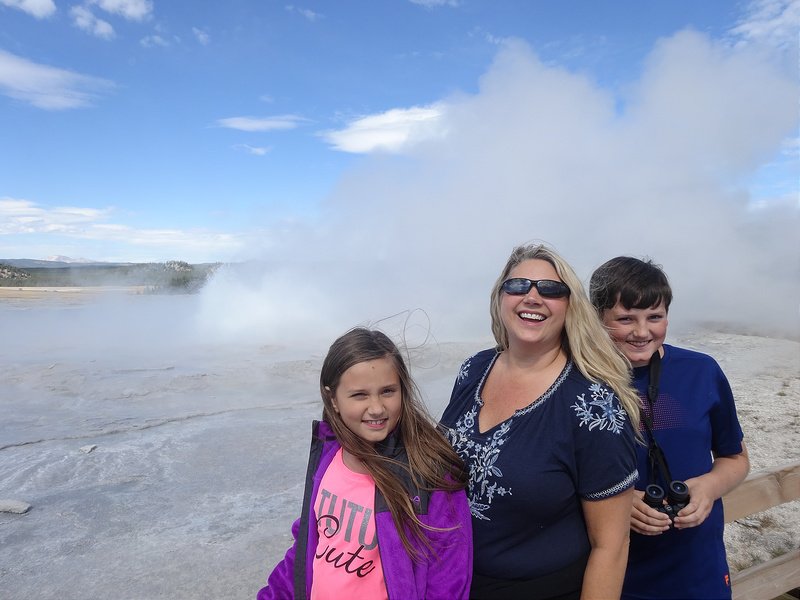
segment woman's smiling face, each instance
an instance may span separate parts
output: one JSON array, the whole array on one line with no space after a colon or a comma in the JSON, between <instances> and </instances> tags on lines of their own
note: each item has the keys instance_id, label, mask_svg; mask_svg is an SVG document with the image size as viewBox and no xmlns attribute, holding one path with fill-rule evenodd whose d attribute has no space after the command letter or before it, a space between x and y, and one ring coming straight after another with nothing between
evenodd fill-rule
<instances>
[{"instance_id":1,"label":"woman's smiling face","mask_svg":"<svg viewBox=\"0 0 800 600\"><path fill-rule=\"evenodd\" d=\"M534 285L526 295L511 295L502 291L501 316L508 333L510 347L516 344L531 344L544 351L561 346L561 338L565 323L567 309L569 301L567 297L559 298L546 298L541 296ZM548 279L558 281L562 281L553 265L544 260L532 259L518 264L509 274L509 279L518 277L534 280Z\"/></svg>"}]
</instances>

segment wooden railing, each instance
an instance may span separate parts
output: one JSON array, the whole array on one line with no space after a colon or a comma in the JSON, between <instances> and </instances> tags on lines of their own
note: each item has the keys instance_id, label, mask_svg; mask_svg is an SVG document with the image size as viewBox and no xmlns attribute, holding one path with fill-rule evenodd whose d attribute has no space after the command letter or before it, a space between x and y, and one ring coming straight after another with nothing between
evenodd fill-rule
<instances>
[{"instance_id":1,"label":"wooden railing","mask_svg":"<svg viewBox=\"0 0 800 600\"><path fill-rule=\"evenodd\" d=\"M800 498L800 463L794 463L771 471L750 474L736 489L723 497L725 523L731 522L793 500ZM800 548L734 574L731 579L733 600L767 600L775 598L788 591L800 587Z\"/></svg>"}]
</instances>

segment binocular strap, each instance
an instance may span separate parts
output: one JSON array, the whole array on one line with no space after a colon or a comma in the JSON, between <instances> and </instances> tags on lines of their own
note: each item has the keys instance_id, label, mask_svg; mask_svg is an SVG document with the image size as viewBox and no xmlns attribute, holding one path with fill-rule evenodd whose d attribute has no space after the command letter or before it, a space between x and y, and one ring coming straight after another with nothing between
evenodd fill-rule
<instances>
[{"instance_id":1,"label":"binocular strap","mask_svg":"<svg viewBox=\"0 0 800 600\"><path fill-rule=\"evenodd\" d=\"M649 364L649 384L647 390L647 397L650 408L649 416L643 409L640 409L641 418L649 435L648 462L650 484L656 484L657 470L661 470L667 484L672 481L665 454L657 443L653 432L654 426L653 416L654 412L654 404L658 397L658 389L661 373L661 357L657 349L651 357Z\"/></svg>"}]
</instances>

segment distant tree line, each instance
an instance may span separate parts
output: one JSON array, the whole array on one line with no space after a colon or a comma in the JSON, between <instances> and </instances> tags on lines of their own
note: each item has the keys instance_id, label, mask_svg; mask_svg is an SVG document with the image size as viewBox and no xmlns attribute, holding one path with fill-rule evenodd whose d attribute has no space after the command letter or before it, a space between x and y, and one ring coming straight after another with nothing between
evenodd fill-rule
<instances>
[{"instance_id":1,"label":"distant tree line","mask_svg":"<svg viewBox=\"0 0 800 600\"><path fill-rule=\"evenodd\" d=\"M189 264L183 261L168 261L164 263L148 263L117 265L91 264L75 264L61 268L43 268L39 267L19 268L0 262L0 287L61 287L128 286L146 287L148 293L197 293L222 263Z\"/></svg>"}]
</instances>

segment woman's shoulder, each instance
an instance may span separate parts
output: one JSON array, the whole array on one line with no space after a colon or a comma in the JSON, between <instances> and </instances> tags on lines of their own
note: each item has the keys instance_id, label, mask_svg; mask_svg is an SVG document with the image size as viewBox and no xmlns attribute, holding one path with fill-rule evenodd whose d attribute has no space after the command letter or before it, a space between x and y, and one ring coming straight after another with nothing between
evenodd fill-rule
<instances>
[{"instance_id":1,"label":"woman's shoulder","mask_svg":"<svg viewBox=\"0 0 800 600\"><path fill-rule=\"evenodd\" d=\"M584 428L588 431L607 431L618 434L629 426L629 418L613 388L606 381L589 379L573 364L563 388L566 395L565 402L561 403L564 410L568 410L574 418L573 427L579 431Z\"/></svg>"},{"instance_id":2,"label":"woman's shoulder","mask_svg":"<svg viewBox=\"0 0 800 600\"><path fill-rule=\"evenodd\" d=\"M489 348L477 352L472 355L464 360L462 364L475 363L487 363L491 361L498 355L498 351L493 348Z\"/></svg>"},{"instance_id":3,"label":"woman's shoulder","mask_svg":"<svg viewBox=\"0 0 800 600\"><path fill-rule=\"evenodd\" d=\"M562 388L565 390L587 390L593 387L597 387L606 388L610 390L611 388L605 381L597 379L591 379L584 374L572 360L568 360L560 377L563 381Z\"/></svg>"},{"instance_id":4,"label":"woman's shoulder","mask_svg":"<svg viewBox=\"0 0 800 600\"><path fill-rule=\"evenodd\" d=\"M498 354L494 348L478 352L466 359L462 364L456 377L449 402L445 409L439 423L448 428L453 427L459 418L474 405L476 397L476 391L485 377Z\"/></svg>"},{"instance_id":5,"label":"woman's shoulder","mask_svg":"<svg viewBox=\"0 0 800 600\"><path fill-rule=\"evenodd\" d=\"M475 379L478 374L482 376L485 371L493 362L497 358L498 354L497 350L493 349L486 349L476 353L464 360L459 370L456 380L457 386L468 380Z\"/></svg>"},{"instance_id":6,"label":"woman's shoulder","mask_svg":"<svg viewBox=\"0 0 800 600\"><path fill-rule=\"evenodd\" d=\"M620 403L619 399L611 385L604 381L599 379L590 379L586 376L573 364L571 370L563 376L565 380L561 388L562 394L566 394L576 401L576 405L590 402L592 406L602 406Z\"/></svg>"}]
</instances>

